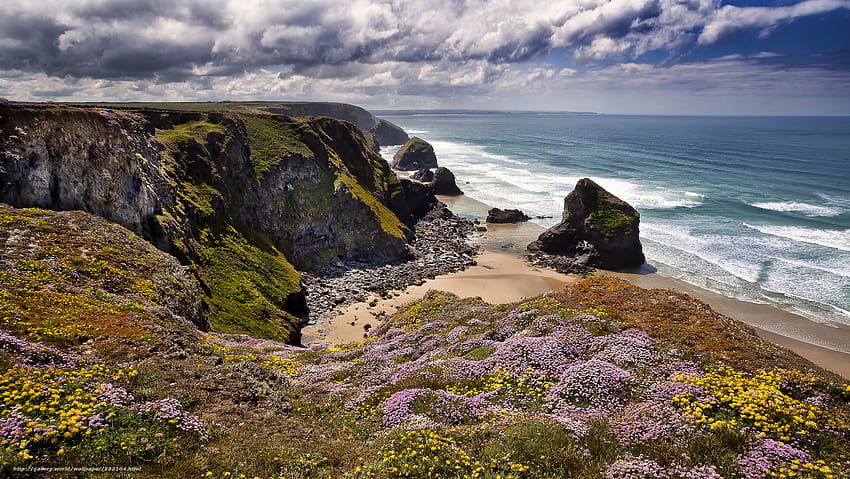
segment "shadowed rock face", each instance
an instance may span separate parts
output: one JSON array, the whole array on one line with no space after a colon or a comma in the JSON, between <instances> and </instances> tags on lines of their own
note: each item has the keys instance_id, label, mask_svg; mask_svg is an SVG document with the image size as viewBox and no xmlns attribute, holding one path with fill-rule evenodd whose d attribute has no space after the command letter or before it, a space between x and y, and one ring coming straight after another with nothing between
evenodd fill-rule
<instances>
[{"instance_id":1,"label":"shadowed rock face","mask_svg":"<svg viewBox=\"0 0 850 479\"><path fill-rule=\"evenodd\" d=\"M639 267L645 260L639 238L639 223L640 215L632 206L613 195L587 177L577 183L575 189L566 197L562 221L540 235L537 240L527 246L530 252L583 258L588 266L610 269L618 269Z\"/></svg>"},{"instance_id":2,"label":"shadowed rock face","mask_svg":"<svg viewBox=\"0 0 850 479\"><path fill-rule=\"evenodd\" d=\"M422 169L437 168L437 160L433 148L428 142L417 137L413 137L394 155L391 167L396 170L407 171L414 171Z\"/></svg>"},{"instance_id":3,"label":"shadowed rock face","mask_svg":"<svg viewBox=\"0 0 850 479\"><path fill-rule=\"evenodd\" d=\"M434 179L434 173L429 169L420 169L410 176L410 179L418 181L424 183L431 183Z\"/></svg>"},{"instance_id":4,"label":"shadowed rock face","mask_svg":"<svg viewBox=\"0 0 850 479\"><path fill-rule=\"evenodd\" d=\"M434 191L434 194L453 196L464 194L463 193L456 184L456 180L454 175L448 168L440 167L434 170L432 187Z\"/></svg>"},{"instance_id":5,"label":"shadowed rock face","mask_svg":"<svg viewBox=\"0 0 850 479\"><path fill-rule=\"evenodd\" d=\"M386 120L379 118L376 126L368 130L373 134L380 145L394 145L403 144L409 140L408 134L400 127Z\"/></svg>"}]
</instances>

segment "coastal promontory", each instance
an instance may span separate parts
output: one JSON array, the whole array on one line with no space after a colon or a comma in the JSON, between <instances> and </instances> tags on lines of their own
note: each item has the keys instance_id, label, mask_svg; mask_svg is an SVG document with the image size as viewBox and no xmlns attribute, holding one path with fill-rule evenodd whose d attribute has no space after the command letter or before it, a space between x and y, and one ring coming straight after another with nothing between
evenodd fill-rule
<instances>
[{"instance_id":1,"label":"coastal promontory","mask_svg":"<svg viewBox=\"0 0 850 479\"><path fill-rule=\"evenodd\" d=\"M0 102L0 201L16 207L35 207L57 210L83 210L122 225L190 267L203 287L210 326L217 331L249 334L297 343L300 318L307 308L298 270L308 270L341 260L383 264L411 258L410 247L416 215L411 213L400 181L355 124L326 117L298 117L224 109L211 112L180 109L88 107Z\"/></svg>"}]
</instances>

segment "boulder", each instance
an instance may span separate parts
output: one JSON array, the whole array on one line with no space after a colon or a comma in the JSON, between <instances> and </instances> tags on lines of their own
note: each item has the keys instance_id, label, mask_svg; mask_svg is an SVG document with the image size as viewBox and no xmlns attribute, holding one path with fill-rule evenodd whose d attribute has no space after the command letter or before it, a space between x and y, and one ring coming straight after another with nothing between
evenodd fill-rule
<instances>
[{"instance_id":1,"label":"boulder","mask_svg":"<svg viewBox=\"0 0 850 479\"><path fill-rule=\"evenodd\" d=\"M394 156L391 166L394 170L409 171L414 171L422 169L433 168L437 168L437 160L433 148L428 142L417 137L413 137L404 144Z\"/></svg>"},{"instance_id":2,"label":"boulder","mask_svg":"<svg viewBox=\"0 0 850 479\"><path fill-rule=\"evenodd\" d=\"M447 168L443 167L438 167L433 174L432 186L434 194L453 196L464 194L457 185L454 174Z\"/></svg>"},{"instance_id":3,"label":"boulder","mask_svg":"<svg viewBox=\"0 0 850 479\"><path fill-rule=\"evenodd\" d=\"M497 208L493 208L488 211L487 222L490 223L514 223L528 221L530 218L520 210L516 209L508 209L504 210Z\"/></svg>"},{"instance_id":4,"label":"boulder","mask_svg":"<svg viewBox=\"0 0 850 479\"><path fill-rule=\"evenodd\" d=\"M643 264L645 259L639 239L639 223L640 215L632 206L613 195L591 180L586 178L578 181L574 190L566 197L562 221L541 234L537 240L528 245L529 253L543 253L578 258L588 266L611 269L635 268Z\"/></svg>"},{"instance_id":5,"label":"boulder","mask_svg":"<svg viewBox=\"0 0 850 479\"><path fill-rule=\"evenodd\" d=\"M416 220L420 219L440 204L433 193L432 186L407 179L401 179L400 182L403 190L407 208Z\"/></svg>"},{"instance_id":6,"label":"boulder","mask_svg":"<svg viewBox=\"0 0 850 479\"><path fill-rule=\"evenodd\" d=\"M434 173L429 169L420 169L411 175L410 179L425 183L431 183L434 179Z\"/></svg>"}]
</instances>

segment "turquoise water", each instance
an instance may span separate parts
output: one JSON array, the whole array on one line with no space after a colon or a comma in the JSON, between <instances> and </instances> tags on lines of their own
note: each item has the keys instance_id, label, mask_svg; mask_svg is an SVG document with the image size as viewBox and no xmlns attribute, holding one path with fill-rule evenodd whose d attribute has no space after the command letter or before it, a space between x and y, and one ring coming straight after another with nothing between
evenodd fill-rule
<instances>
[{"instance_id":1,"label":"turquoise water","mask_svg":"<svg viewBox=\"0 0 850 479\"><path fill-rule=\"evenodd\" d=\"M517 207L533 215L552 215L556 218L537 220L544 227L559 221L564 198L580 177L589 177L642 212L641 237L648 260L660 273L739 299L774 304L818 321L850 324L850 118L660 117L522 113L380 112L380 116L433 143L440 165L451 168L467 195L497 207ZM389 159L397 148L381 151Z\"/></svg>"}]
</instances>

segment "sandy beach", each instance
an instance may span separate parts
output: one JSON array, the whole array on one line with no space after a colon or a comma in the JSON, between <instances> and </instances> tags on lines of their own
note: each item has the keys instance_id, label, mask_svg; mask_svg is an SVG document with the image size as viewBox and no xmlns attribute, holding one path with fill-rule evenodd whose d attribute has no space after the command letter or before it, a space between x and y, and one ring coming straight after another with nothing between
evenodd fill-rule
<instances>
[{"instance_id":1,"label":"sandy beach","mask_svg":"<svg viewBox=\"0 0 850 479\"><path fill-rule=\"evenodd\" d=\"M482 246L482 254L477 257L478 264L465 270L438 277L385 298L373 297L364 302L351 304L336 318L307 327L302 330L304 344L333 344L360 340L379 320L374 316L382 312L390 314L402 304L422 296L429 290L444 290L464 297L477 296L488 302L496 304L513 302L563 288L579 279L575 276L562 274L543 268L532 267L522 259L526 244L535 239L543 230L542 226L529 222L516 224L487 225L487 231L476 235L473 240ZM708 304L717 311L754 327L762 338L791 350L818 365L850 379L850 327L818 323L799 315L765 304L756 304L731 298L655 273L635 273L601 272L626 279L643 288L669 289L690 294ZM440 197L455 213L483 221L490 206L465 196L453 197Z\"/></svg>"},{"instance_id":2,"label":"sandy beach","mask_svg":"<svg viewBox=\"0 0 850 479\"><path fill-rule=\"evenodd\" d=\"M412 286L403 291L397 292L386 298L374 296L365 301L351 304L338 316L328 322L320 322L302 329L302 342L306 345L319 343L329 345L362 339L367 331L366 326L371 327L377 325L375 315L383 312L389 314L395 312L400 305L423 296L428 290L438 290L450 292L462 297L479 297L485 301L493 304L512 303L563 288L577 281L577 277L531 266L518 256L500 251L485 251L476 258L478 264L462 271L440 276L416 286Z\"/></svg>"}]
</instances>

